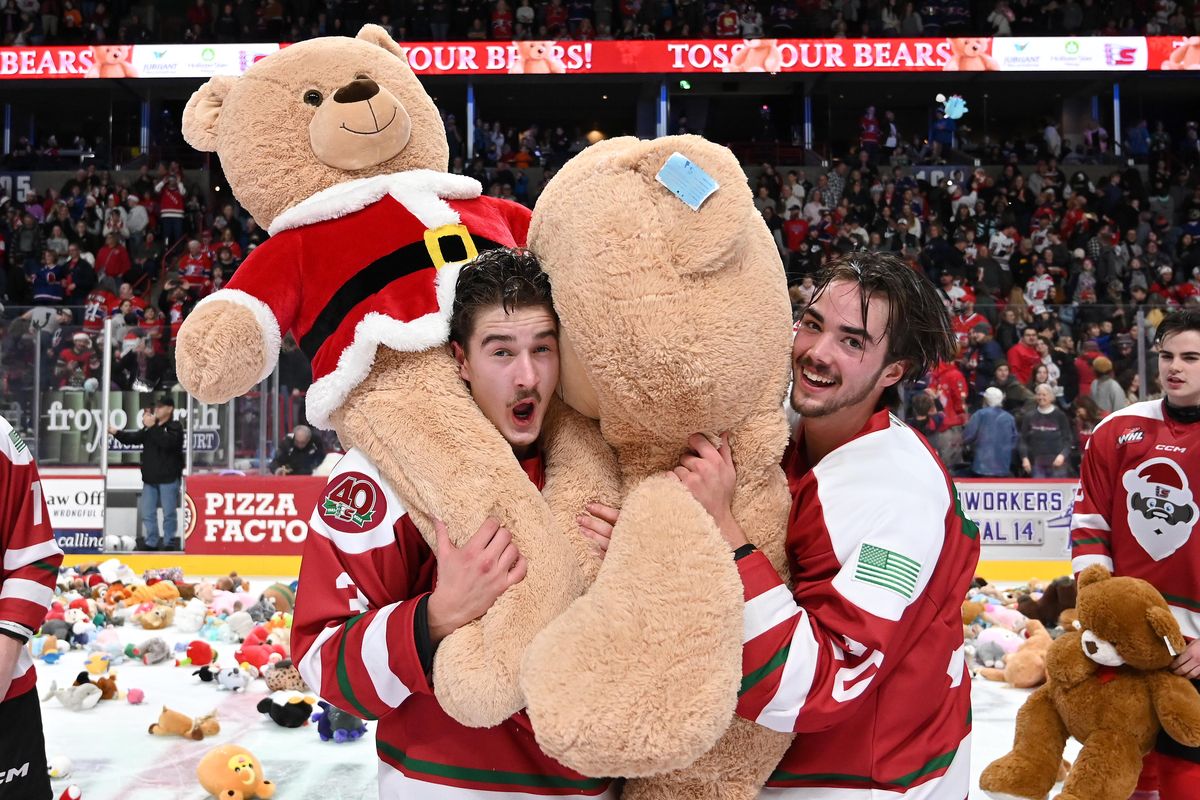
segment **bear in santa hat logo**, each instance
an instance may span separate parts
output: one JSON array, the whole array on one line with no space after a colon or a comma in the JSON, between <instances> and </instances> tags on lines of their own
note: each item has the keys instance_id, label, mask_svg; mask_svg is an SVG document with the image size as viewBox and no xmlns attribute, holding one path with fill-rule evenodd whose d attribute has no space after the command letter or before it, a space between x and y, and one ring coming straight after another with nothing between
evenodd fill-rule
<instances>
[{"instance_id":1,"label":"bear in santa hat logo","mask_svg":"<svg viewBox=\"0 0 1200 800\"><path fill-rule=\"evenodd\" d=\"M1168 557L1187 542L1200 510L1196 505L1185 474L1170 458L1153 458L1126 472L1121 479L1127 494L1128 524L1135 538L1147 553L1156 561Z\"/></svg>"}]
</instances>

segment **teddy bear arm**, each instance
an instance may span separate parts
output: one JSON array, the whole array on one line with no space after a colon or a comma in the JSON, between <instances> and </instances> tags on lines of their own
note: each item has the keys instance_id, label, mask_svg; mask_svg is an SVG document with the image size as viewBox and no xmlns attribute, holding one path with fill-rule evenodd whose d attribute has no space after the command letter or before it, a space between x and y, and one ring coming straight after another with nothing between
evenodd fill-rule
<instances>
[{"instance_id":1,"label":"teddy bear arm","mask_svg":"<svg viewBox=\"0 0 1200 800\"><path fill-rule=\"evenodd\" d=\"M532 637L582 592L581 574L569 542L554 528L546 503L513 456L511 449L466 392L448 353L441 349L417 354L380 350L372 373L350 396L334 417L334 424L371 460L402 500L407 511L431 547L437 547L431 515L445 521L452 541L460 547L477 531L489 514L495 516L509 532L528 566L525 578L502 594L483 617L457 630L439 644L432 673L435 692L443 709L461 724L476 727L496 726L526 705L517 684L521 658Z\"/></svg>"},{"instance_id":2,"label":"teddy bear arm","mask_svg":"<svg viewBox=\"0 0 1200 800\"><path fill-rule=\"evenodd\" d=\"M544 752L586 775L645 776L685 767L712 748L729 724L741 678L742 589L734 562L712 519L673 476L657 476L644 480L626 498L601 570L594 586L536 637L523 662L521 680L535 734Z\"/></svg>"},{"instance_id":3,"label":"teddy bear arm","mask_svg":"<svg viewBox=\"0 0 1200 800\"><path fill-rule=\"evenodd\" d=\"M1200 746L1200 696L1190 682L1184 678L1165 672L1155 675L1150 687L1152 701L1162 727L1174 740L1191 747Z\"/></svg>"},{"instance_id":4,"label":"teddy bear arm","mask_svg":"<svg viewBox=\"0 0 1200 800\"><path fill-rule=\"evenodd\" d=\"M1056 781L1068 733L1047 689L1041 688L1032 693L1017 714L1013 749L1006 755L990 764L980 776L980 788L992 794L1037 800L1045 797Z\"/></svg>"},{"instance_id":5,"label":"teddy bear arm","mask_svg":"<svg viewBox=\"0 0 1200 800\"><path fill-rule=\"evenodd\" d=\"M214 301L196 307L180 328L176 349L176 365L180 381L190 394L207 403L222 403L244 394L262 379L277 356L277 352L267 353L263 329L251 309L226 301Z\"/></svg>"}]
</instances>

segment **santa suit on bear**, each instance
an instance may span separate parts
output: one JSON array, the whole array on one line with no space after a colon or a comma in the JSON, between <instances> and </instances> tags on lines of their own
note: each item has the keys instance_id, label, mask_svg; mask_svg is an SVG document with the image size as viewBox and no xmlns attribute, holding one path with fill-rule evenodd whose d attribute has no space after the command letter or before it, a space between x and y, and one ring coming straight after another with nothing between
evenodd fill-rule
<instances>
[{"instance_id":1,"label":"santa suit on bear","mask_svg":"<svg viewBox=\"0 0 1200 800\"><path fill-rule=\"evenodd\" d=\"M262 379L274 369L282 332L290 331L311 360L314 381L307 394L307 415L317 427L331 428L330 416L368 375L379 345L402 351L421 351L446 343L458 269L484 249L524 246L531 211L515 203L482 196L479 182L467 177L425 170L415 170L352 181L323 190L279 215L269 228L271 238L251 253L226 286L196 305L225 300L252 310L263 332L267 362Z\"/></svg>"}]
</instances>

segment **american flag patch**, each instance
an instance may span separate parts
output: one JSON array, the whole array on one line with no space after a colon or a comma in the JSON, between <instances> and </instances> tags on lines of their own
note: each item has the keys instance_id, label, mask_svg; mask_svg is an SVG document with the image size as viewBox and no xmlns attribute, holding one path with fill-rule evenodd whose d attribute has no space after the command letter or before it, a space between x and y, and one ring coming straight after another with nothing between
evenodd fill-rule
<instances>
[{"instance_id":1,"label":"american flag patch","mask_svg":"<svg viewBox=\"0 0 1200 800\"><path fill-rule=\"evenodd\" d=\"M879 586L894 592L908 599L912 599L920 572L921 566L918 562L899 553L877 546L865 543L862 545L854 573L854 578L859 581Z\"/></svg>"}]
</instances>

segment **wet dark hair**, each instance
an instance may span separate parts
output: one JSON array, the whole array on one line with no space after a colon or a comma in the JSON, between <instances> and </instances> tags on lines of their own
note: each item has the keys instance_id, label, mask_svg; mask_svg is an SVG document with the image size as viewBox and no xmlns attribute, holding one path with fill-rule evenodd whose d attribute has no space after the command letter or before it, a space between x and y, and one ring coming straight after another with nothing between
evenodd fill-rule
<instances>
[{"instance_id":1,"label":"wet dark hair","mask_svg":"<svg viewBox=\"0 0 1200 800\"><path fill-rule=\"evenodd\" d=\"M911 380L923 375L939 362L952 360L957 348L948 311L932 284L916 272L902 259L889 253L875 252L861 252L838 257L827 263L818 273L815 282L816 286L811 303L816 301L832 283L842 281L855 284L860 288L863 325L867 326L869 303L875 295L887 298L889 311L882 335L887 344L885 363L905 362L904 380ZM894 385L884 392L883 405L893 406L898 397Z\"/></svg>"},{"instance_id":2,"label":"wet dark hair","mask_svg":"<svg viewBox=\"0 0 1200 800\"><path fill-rule=\"evenodd\" d=\"M465 350L473 332L478 312L500 305L507 315L520 308L543 307L558 321L553 305L549 278L542 270L536 257L526 249L499 248L485 251L461 268L458 276L450 323L450 340L459 344Z\"/></svg>"},{"instance_id":3,"label":"wet dark hair","mask_svg":"<svg viewBox=\"0 0 1200 800\"><path fill-rule=\"evenodd\" d=\"M1180 310L1167 315L1157 327L1154 340L1155 344L1159 344L1169 335L1186 331L1200 331L1200 311L1192 310Z\"/></svg>"}]
</instances>

